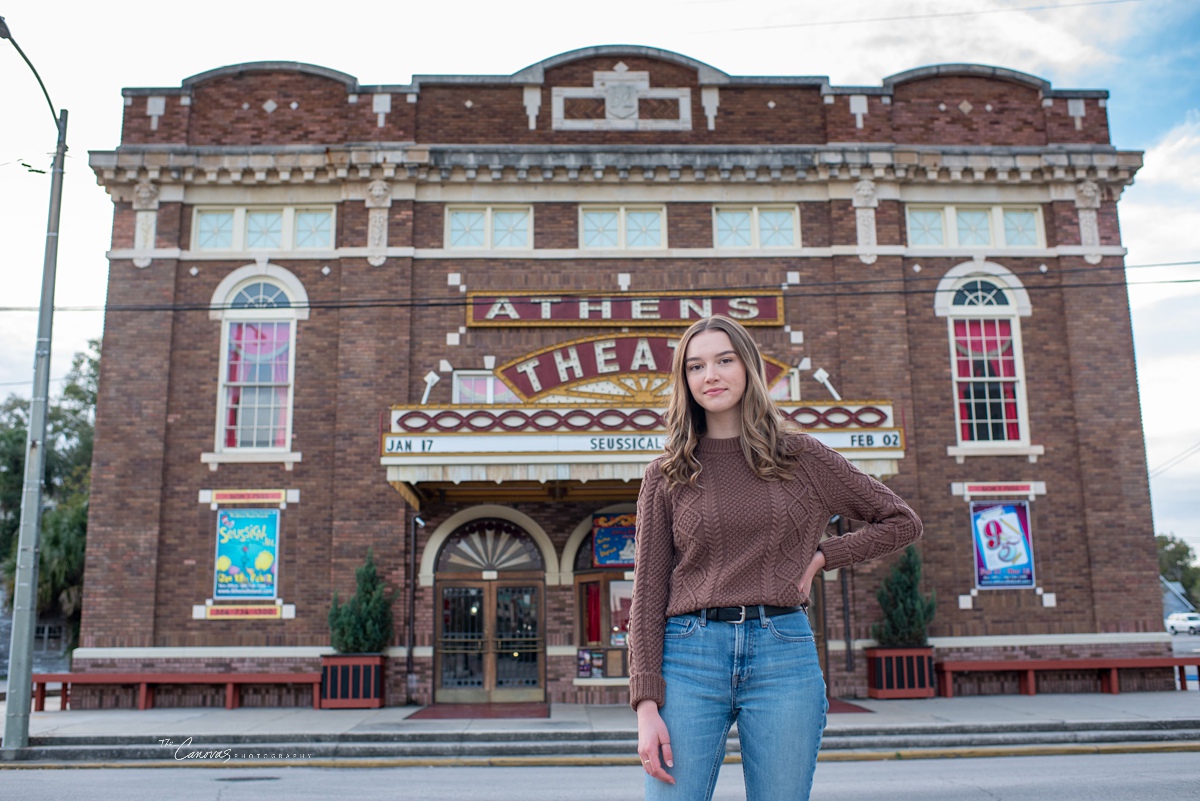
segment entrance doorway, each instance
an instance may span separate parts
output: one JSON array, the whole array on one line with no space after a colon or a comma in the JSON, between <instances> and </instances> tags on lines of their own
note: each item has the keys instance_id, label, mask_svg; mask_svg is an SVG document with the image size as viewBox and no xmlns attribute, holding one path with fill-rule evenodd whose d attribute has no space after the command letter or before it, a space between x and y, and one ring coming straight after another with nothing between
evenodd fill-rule
<instances>
[{"instance_id":1,"label":"entrance doorway","mask_svg":"<svg viewBox=\"0 0 1200 801\"><path fill-rule=\"evenodd\" d=\"M545 700L544 567L540 552L527 532L509 521L491 518L473 521L459 528L446 542L438 558L435 588L438 605L435 663L435 701L442 703L539 702Z\"/></svg>"}]
</instances>

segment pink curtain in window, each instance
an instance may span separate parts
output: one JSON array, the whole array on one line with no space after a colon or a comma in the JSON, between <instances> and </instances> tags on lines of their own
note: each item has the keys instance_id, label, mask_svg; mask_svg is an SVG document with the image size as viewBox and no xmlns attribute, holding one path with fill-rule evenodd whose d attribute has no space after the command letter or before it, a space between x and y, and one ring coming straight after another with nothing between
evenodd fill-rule
<instances>
[{"instance_id":1,"label":"pink curtain in window","mask_svg":"<svg viewBox=\"0 0 1200 801\"><path fill-rule=\"evenodd\" d=\"M260 323L232 323L230 327L227 376L228 381L226 446L235 447L239 445L239 421L244 432L250 424L248 420L258 418L258 409L270 407L270 445L276 447L286 447L288 379L289 366L290 322L265 322ZM254 409L244 408L243 403L248 394L255 399ZM253 392L247 393L249 387Z\"/></svg>"},{"instance_id":2,"label":"pink curtain in window","mask_svg":"<svg viewBox=\"0 0 1200 801\"><path fill-rule=\"evenodd\" d=\"M961 434L963 441L984 440L1019 440L1019 424L1015 388L1016 368L1012 337L1011 320L955 320L954 325L956 374L960 407ZM994 409L993 413L981 416L980 410Z\"/></svg>"}]
</instances>

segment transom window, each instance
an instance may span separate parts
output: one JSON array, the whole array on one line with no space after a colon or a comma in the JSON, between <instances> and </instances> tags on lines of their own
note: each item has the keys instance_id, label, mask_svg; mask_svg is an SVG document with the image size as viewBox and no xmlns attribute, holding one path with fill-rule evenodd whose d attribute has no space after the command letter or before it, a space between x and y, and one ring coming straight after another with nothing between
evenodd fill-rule
<instances>
[{"instance_id":1,"label":"transom window","mask_svg":"<svg viewBox=\"0 0 1200 801\"><path fill-rule=\"evenodd\" d=\"M974 206L922 206L908 205L907 212L908 246L913 247L963 248L995 247L1012 248L1043 247L1045 240L1040 207Z\"/></svg>"},{"instance_id":2,"label":"transom window","mask_svg":"<svg viewBox=\"0 0 1200 801\"><path fill-rule=\"evenodd\" d=\"M506 404L520 402L514 392L490 371L475 371L457 370L453 372L452 402L456 404L479 405Z\"/></svg>"},{"instance_id":3,"label":"transom window","mask_svg":"<svg viewBox=\"0 0 1200 801\"><path fill-rule=\"evenodd\" d=\"M655 249L666 247L665 222L665 210L661 207L582 207L580 213L580 235L581 247L589 249Z\"/></svg>"},{"instance_id":4,"label":"transom window","mask_svg":"<svg viewBox=\"0 0 1200 801\"><path fill-rule=\"evenodd\" d=\"M211 250L222 251L263 250L281 251L302 250L328 250L333 248L334 208L274 208L241 207L237 208L198 208L195 213L191 249L199 251Z\"/></svg>"},{"instance_id":5,"label":"transom window","mask_svg":"<svg viewBox=\"0 0 1200 801\"><path fill-rule=\"evenodd\" d=\"M449 207L447 211L445 247L457 249L527 249L532 247L531 236L532 208L528 207Z\"/></svg>"},{"instance_id":6,"label":"transom window","mask_svg":"<svg viewBox=\"0 0 1200 801\"><path fill-rule=\"evenodd\" d=\"M796 208L792 207L747 206L743 207L714 207L714 245L719 248L770 248L793 247L799 242Z\"/></svg>"},{"instance_id":7,"label":"transom window","mask_svg":"<svg viewBox=\"0 0 1200 801\"><path fill-rule=\"evenodd\" d=\"M959 443L1008 443L1023 442L1028 440L1018 317L1006 290L994 281L986 278L968 278L961 283L954 294L949 324L956 421Z\"/></svg>"}]
</instances>

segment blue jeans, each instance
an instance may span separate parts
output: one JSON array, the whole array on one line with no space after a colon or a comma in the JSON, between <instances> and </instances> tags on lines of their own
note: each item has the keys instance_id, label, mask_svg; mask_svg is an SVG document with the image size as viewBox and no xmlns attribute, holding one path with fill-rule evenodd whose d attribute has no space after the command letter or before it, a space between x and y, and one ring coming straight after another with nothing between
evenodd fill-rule
<instances>
[{"instance_id":1,"label":"blue jeans","mask_svg":"<svg viewBox=\"0 0 1200 801\"><path fill-rule=\"evenodd\" d=\"M669 617L664 638L663 674L666 684L665 704L660 710L672 745L674 767L667 770L677 782L672 786L646 775L645 781L646 801L710 801L725 752L726 740L732 724L737 721L748 801L806 801L809 797L827 711L826 690L809 621L803 610L792 613L738 623L709 620L705 614Z\"/></svg>"}]
</instances>

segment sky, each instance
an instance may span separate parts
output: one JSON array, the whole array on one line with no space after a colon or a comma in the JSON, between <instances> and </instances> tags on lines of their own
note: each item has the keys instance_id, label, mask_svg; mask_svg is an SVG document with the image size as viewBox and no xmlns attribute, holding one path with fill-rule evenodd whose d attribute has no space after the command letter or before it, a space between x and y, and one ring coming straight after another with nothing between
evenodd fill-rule
<instances>
[{"instance_id":1,"label":"sky","mask_svg":"<svg viewBox=\"0 0 1200 801\"><path fill-rule=\"evenodd\" d=\"M302 61L350 73L366 84L407 84L413 74L509 74L560 52L598 44L642 44L680 52L735 75L828 75L835 84L877 85L888 75L934 63L971 62L1007 67L1049 79L1056 88L1108 88L1112 141L1120 150L1145 150L1145 165L1120 202L1130 300L1156 532L1182 536L1200 553L1200 269L1200 265L1144 266L1200 261L1200 0L842 0L838 3L767 0L613 0L594 6L561 2L461 0L453 5L362 0L344 8L303 0L282 4L249 0L207 0L200 8L134 0L47 2L22 0L0 6L13 35L41 75L56 106L70 110L56 306L96 308L55 313L51 376L64 377L73 354L102 332L112 205L87 165L88 150L114 150L119 143L123 87L177 87L185 77L227 64L265 60ZM9 43L0 41L0 360L0 396L30 393L37 318L33 312L6 309L38 306L50 177L26 168L48 169L55 141L54 120L32 74ZM1112 420L1114 427L1138 426L1135 420Z\"/></svg>"}]
</instances>

